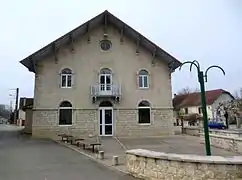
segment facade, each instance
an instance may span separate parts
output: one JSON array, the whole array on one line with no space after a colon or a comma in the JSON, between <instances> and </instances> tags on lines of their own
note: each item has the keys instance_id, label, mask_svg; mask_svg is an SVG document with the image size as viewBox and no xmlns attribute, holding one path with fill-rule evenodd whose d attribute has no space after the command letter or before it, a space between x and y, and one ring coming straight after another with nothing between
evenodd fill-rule
<instances>
[{"instance_id":1,"label":"facade","mask_svg":"<svg viewBox=\"0 0 242 180\"><path fill-rule=\"evenodd\" d=\"M22 60L21 63L31 71L35 73L35 82L33 112L32 133L35 136L53 137L59 132L67 132L77 135L122 136L155 136L172 134L172 112L171 74L181 63L170 55L107 11L105 11L72 31L61 37L37 52Z\"/></svg>"},{"instance_id":2,"label":"facade","mask_svg":"<svg viewBox=\"0 0 242 180\"><path fill-rule=\"evenodd\" d=\"M32 133L32 112L34 99L33 98L21 97L20 96L19 110L19 114L18 125L23 125L24 127L24 132L30 134Z\"/></svg>"},{"instance_id":3,"label":"facade","mask_svg":"<svg viewBox=\"0 0 242 180\"><path fill-rule=\"evenodd\" d=\"M181 95L175 95L173 99L173 105L175 108L176 109L180 109L181 113L185 115L197 114L202 116L202 111L200 97L200 93L196 93L198 92L189 94ZM228 102L234 99L234 97L228 92L224 90L220 89L216 89L214 90L206 91L207 112L208 118L209 119L216 119L217 117L217 107L218 109L220 103Z\"/></svg>"}]
</instances>

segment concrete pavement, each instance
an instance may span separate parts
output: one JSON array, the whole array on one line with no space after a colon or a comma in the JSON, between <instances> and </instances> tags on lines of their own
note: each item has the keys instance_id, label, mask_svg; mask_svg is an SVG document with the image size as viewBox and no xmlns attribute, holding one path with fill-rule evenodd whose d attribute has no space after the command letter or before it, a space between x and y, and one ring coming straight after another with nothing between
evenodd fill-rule
<instances>
[{"instance_id":1,"label":"concrete pavement","mask_svg":"<svg viewBox=\"0 0 242 180\"><path fill-rule=\"evenodd\" d=\"M0 179L7 180L65 180L69 179L74 180L108 180L106 179L115 180L137 180L137 179L125 174L119 172L113 171L99 164L89 160L88 158L74 151L64 147L60 146L52 141L32 139L32 138L26 135L20 135L20 128L15 126L7 125L0 125Z\"/></svg>"}]
</instances>

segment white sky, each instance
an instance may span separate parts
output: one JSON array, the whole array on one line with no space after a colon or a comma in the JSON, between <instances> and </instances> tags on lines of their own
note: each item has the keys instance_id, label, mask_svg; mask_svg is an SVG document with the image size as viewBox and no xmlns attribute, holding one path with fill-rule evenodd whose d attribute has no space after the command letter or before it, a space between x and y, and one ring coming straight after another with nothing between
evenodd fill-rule
<instances>
[{"instance_id":1,"label":"white sky","mask_svg":"<svg viewBox=\"0 0 242 180\"><path fill-rule=\"evenodd\" d=\"M16 0L0 1L0 20L1 24L0 43L1 78L0 95L0 103L9 103L9 89L20 87L20 95L29 97L33 96L33 88L34 84L33 80L34 74L29 72L19 61L64 34L105 10L109 11L181 61L198 59L203 69L214 64L222 66L227 73L224 77L220 71L215 69L209 72L208 82L206 85L206 89L222 88L232 92L242 87L240 79L239 72L242 68L241 58L242 60L242 44L242 1L238 0L165 0L91 0L87 1L81 0L26 0L22 1ZM197 76L195 70L190 74L188 66L180 71L178 70L174 73L172 82L173 93L187 86L193 88L198 87Z\"/></svg>"}]
</instances>

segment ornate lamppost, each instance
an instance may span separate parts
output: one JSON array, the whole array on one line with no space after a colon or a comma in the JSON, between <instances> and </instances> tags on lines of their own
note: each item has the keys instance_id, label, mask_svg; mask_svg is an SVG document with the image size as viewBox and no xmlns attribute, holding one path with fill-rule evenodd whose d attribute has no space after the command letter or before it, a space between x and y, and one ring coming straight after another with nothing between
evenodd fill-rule
<instances>
[{"instance_id":1,"label":"ornate lamppost","mask_svg":"<svg viewBox=\"0 0 242 180\"><path fill-rule=\"evenodd\" d=\"M202 106L203 120L204 126L204 136L205 140L206 154L209 156L211 156L210 140L209 138L208 121L207 115L206 102L205 87L204 82L204 78L206 83L207 81L207 74L209 70L213 68L217 68L221 70L224 75L225 75L225 72L220 66L214 65L211 66L206 69L205 73L202 72L204 71L201 71L199 62L195 60L193 61L187 61L181 64L179 70L181 70L181 67L185 64L190 64L190 72L192 69L193 64L197 69L198 79L199 84L200 83L201 98Z\"/></svg>"}]
</instances>

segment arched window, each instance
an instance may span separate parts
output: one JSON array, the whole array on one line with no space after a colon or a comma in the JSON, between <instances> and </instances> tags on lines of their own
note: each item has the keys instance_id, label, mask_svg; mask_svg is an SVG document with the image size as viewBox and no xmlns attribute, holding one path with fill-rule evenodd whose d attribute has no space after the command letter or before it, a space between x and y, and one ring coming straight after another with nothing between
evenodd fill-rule
<instances>
[{"instance_id":1,"label":"arched window","mask_svg":"<svg viewBox=\"0 0 242 180\"><path fill-rule=\"evenodd\" d=\"M151 120L150 122L150 103L147 101L141 101L138 106L138 117L139 115L138 123L141 124L150 124Z\"/></svg>"},{"instance_id":2,"label":"arched window","mask_svg":"<svg viewBox=\"0 0 242 180\"><path fill-rule=\"evenodd\" d=\"M71 88L72 86L72 71L70 69L66 68L62 70L61 73L61 87L64 88Z\"/></svg>"},{"instance_id":3,"label":"arched window","mask_svg":"<svg viewBox=\"0 0 242 180\"><path fill-rule=\"evenodd\" d=\"M144 70L140 70L139 73L139 88L148 88L149 86L148 71Z\"/></svg>"},{"instance_id":4,"label":"arched window","mask_svg":"<svg viewBox=\"0 0 242 180\"><path fill-rule=\"evenodd\" d=\"M64 101L60 104L59 109L59 125L72 125L72 104L68 101Z\"/></svg>"},{"instance_id":5,"label":"arched window","mask_svg":"<svg viewBox=\"0 0 242 180\"><path fill-rule=\"evenodd\" d=\"M100 90L103 92L111 91L112 89L112 72L111 70L107 68L104 68L100 70L99 80L100 86Z\"/></svg>"}]
</instances>

